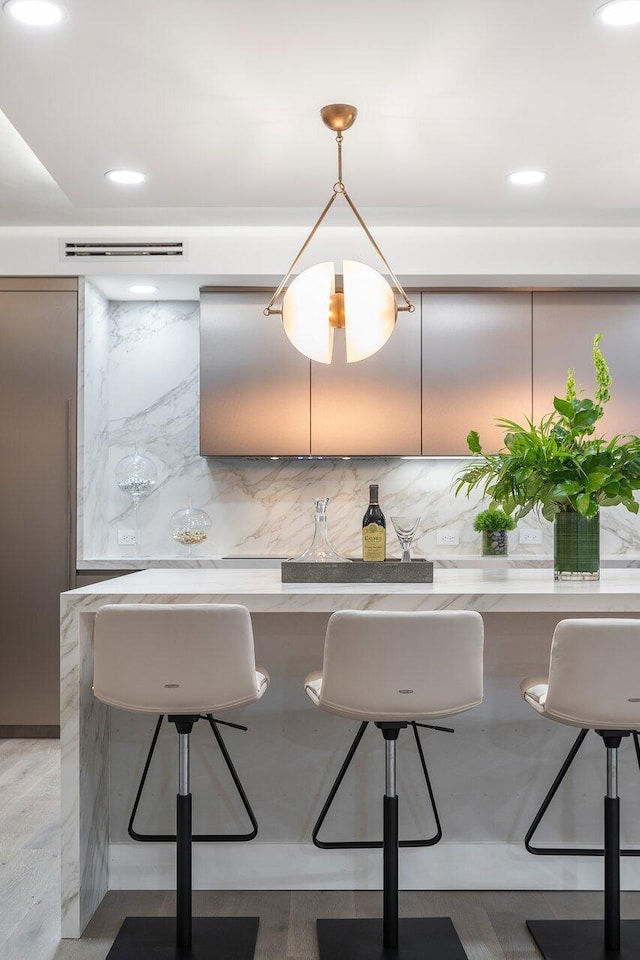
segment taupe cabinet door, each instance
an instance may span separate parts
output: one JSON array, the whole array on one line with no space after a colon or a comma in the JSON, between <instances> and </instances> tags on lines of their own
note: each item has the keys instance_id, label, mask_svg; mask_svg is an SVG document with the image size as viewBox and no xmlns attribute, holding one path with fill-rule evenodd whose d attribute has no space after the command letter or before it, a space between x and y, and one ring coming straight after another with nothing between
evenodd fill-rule
<instances>
[{"instance_id":1,"label":"taupe cabinet door","mask_svg":"<svg viewBox=\"0 0 640 960\"><path fill-rule=\"evenodd\" d=\"M471 429L478 430L485 452L496 452L502 445L503 431L494 425L494 418L503 417L520 421L531 414L531 294L522 292L422 294L422 356L423 360L422 421L422 454L427 455L468 455L466 437Z\"/></svg>"},{"instance_id":2,"label":"taupe cabinet door","mask_svg":"<svg viewBox=\"0 0 640 960\"><path fill-rule=\"evenodd\" d=\"M613 379L611 401L606 405L604 417L600 423L597 432L610 437L619 433L640 434L640 294L620 291L606 292L577 292L533 293L534 322L533 355L534 417L537 421L552 409L554 396L565 396L567 368L574 367L578 386L586 397L594 398L595 381L592 360L592 344L595 333L603 333L601 348L610 368Z\"/></svg>"},{"instance_id":3,"label":"taupe cabinet door","mask_svg":"<svg viewBox=\"0 0 640 960\"><path fill-rule=\"evenodd\" d=\"M420 405L421 383L421 327L419 298L413 297L417 309L413 314L400 313L391 337L378 353L362 361L347 365L341 331L336 331L332 364L311 363L311 453L323 456L378 456L419 455L421 451L421 420Z\"/></svg>"},{"instance_id":4,"label":"taupe cabinet door","mask_svg":"<svg viewBox=\"0 0 640 960\"><path fill-rule=\"evenodd\" d=\"M75 413L77 350L77 292L60 290L5 290L10 281L4 280L5 289L0 294L0 483L3 518L0 560L0 725L56 727L59 723L59 594L70 587L72 556L72 505L75 471ZM14 281L26 287L30 281ZM62 285L70 281L49 281Z\"/></svg>"},{"instance_id":5,"label":"taupe cabinet door","mask_svg":"<svg viewBox=\"0 0 640 960\"><path fill-rule=\"evenodd\" d=\"M294 456L310 454L310 361L299 353L286 338L279 316L264 317L263 310L268 299L263 291L236 293L202 293L201 305L201 456Z\"/></svg>"}]
</instances>

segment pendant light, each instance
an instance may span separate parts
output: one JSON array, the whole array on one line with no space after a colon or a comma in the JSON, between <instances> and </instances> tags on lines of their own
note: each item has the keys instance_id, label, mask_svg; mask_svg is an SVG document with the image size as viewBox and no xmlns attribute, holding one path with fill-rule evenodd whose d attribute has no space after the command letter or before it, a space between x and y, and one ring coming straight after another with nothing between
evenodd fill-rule
<instances>
[{"instance_id":1,"label":"pendant light","mask_svg":"<svg viewBox=\"0 0 640 960\"><path fill-rule=\"evenodd\" d=\"M281 314L285 333L296 349L311 359L328 365L332 361L334 330L345 329L346 358L349 363L362 360L376 353L392 335L398 311L414 312L414 307L381 251L348 193L343 182L342 157L343 132L352 126L357 116L357 108L348 104L332 104L322 108L321 117L326 126L336 133L338 156L338 177L329 200L264 311L265 315ZM319 263L303 271L286 287L292 273L331 207L339 195L344 198L386 269L395 287L395 292L385 278L373 268L359 262L344 260L342 266L342 290L336 289L336 272L333 262ZM275 306L284 292L282 306ZM403 302L396 302L396 292Z\"/></svg>"}]
</instances>

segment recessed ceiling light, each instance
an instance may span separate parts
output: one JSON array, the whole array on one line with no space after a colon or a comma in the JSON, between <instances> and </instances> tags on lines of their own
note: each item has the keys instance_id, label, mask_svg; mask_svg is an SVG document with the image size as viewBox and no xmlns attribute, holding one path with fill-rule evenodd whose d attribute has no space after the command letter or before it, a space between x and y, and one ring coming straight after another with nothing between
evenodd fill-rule
<instances>
[{"instance_id":1,"label":"recessed ceiling light","mask_svg":"<svg viewBox=\"0 0 640 960\"><path fill-rule=\"evenodd\" d=\"M7 0L3 8L8 13L21 22L32 26L49 26L58 23L63 17L64 11L60 6L48 0Z\"/></svg>"},{"instance_id":2,"label":"recessed ceiling light","mask_svg":"<svg viewBox=\"0 0 640 960\"><path fill-rule=\"evenodd\" d=\"M129 185L143 183L146 179L146 175L138 171L119 169L107 171L104 176L113 182L120 184L125 184Z\"/></svg>"},{"instance_id":3,"label":"recessed ceiling light","mask_svg":"<svg viewBox=\"0 0 640 960\"><path fill-rule=\"evenodd\" d=\"M533 185L541 183L546 179L546 175L544 172L537 170L523 170L514 172L508 175L507 179L512 183L518 185Z\"/></svg>"},{"instance_id":4,"label":"recessed ceiling light","mask_svg":"<svg viewBox=\"0 0 640 960\"><path fill-rule=\"evenodd\" d=\"M157 292L158 288L156 286L145 284L137 284L129 287L129 291L135 294L151 294Z\"/></svg>"},{"instance_id":5,"label":"recessed ceiling light","mask_svg":"<svg viewBox=\"0 0 640 960\"><path fill-rule=\"evenodd\" d=\"M620 26L625 26L634 25L640 23L640 0L613 0L598 8L596 13L603 22L609 25Z\"/></svg>"}]
</instances>

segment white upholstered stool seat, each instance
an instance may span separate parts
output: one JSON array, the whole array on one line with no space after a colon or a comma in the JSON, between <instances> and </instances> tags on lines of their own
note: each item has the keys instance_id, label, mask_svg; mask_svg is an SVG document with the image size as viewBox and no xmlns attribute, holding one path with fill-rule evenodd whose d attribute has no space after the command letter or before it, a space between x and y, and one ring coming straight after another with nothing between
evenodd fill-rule
<instances>
[{"instance_id":1,"label":"white upholstered stool seat","mask_svg":"<svg viewBox=\"0 0 640 960\"><path fill-rule=\"evenodd\" d=\"M320 960L379 960L383 955L402 960L434 956L455 960L466 960L466 955L450 918L398 918L398 851L400 847L428 847L438 842L443 834L417 726L426 726L441 731L454 731L426 722L467 711L483 702L483 621L478 613L465 611L403 612L361 611L340 611L330 616L325 637L323 668L308 674L303 687L315 706L346 719L360 721L360 726L311 834L314 844L322 849L383 849L383 918L351 920L320 919L317 924ZM383 802L383 841L320 841L319 832L370 722L376 724L385 741L385 792ZM396 756L396 743L402 729L411 726L436 824L434 836L415 840L399 840Z\"/></svg>"},{"instance_id":2,"label":"white upholstered stool seat","mask_svg":"<svg viewBox=\"0 0 640 960\"><path fill-rule=\"evenodd\" d=\"M640 726L640 619L585 618L563 620L557 624L553 636L548 676L535 676L523 680L520 689L523 698L541 717L581 729L575 741L525 836L525 848L536 856L604 856L604 920L537 920L526 922L544 960L601 960L606 955L622 960L636 960L640 955L640 920L620 920L620 856L640 856L638 848L620 850L618 779L618 751L623 741L633 738L636 756L640 762L640 744L637 731ZM606 749L607 791L604 802L604 844L603 848L533 846L533 836L576 757L590 730L596 730Z\"/></svg>"},{"instance_id":3,"label":"white upholstered stool seat","mask_svg":"<svg viewBox=\"0 0 640 960\"><path fill-rule=\"evenodd\" d=\"M248 841L257 836L257 822L219 730L220 723L246 730L242 725L214 718L213 714L254 703L265 693L270 679L266 670L256 667L250 612L243 606L228 604L125 604L103 606L96 615L94 629L94 695L110 707L136 712L160 714L154 733L129 822L128 834L136 841L172 842L176 844L176 890L177 908L175 918L142 917L126 918L106 960L158 960L165 957L204 960L253 960L259 921L258 917L192 917L192 850L193 840L210 843ZM207 721L253 828L246 834L193 834L190 782L190 739L194 725L203 718ZM134 829L134 821L165 714L178 733L178 785L175 834L143 834Z\"/></svg>"},{"instance_id":4,"label":"white upholstered stool seat","mask_svg":"<svg viewBox=\"0 0 640 960\"><path fill-rule=\"evenodd\" d=\"M170 714L216 713L250 704L259 699L268 687L269 675L264 668L256 667L250 613L244 606L228 604L123 604L103 606L97 613L94 631L94 695L109 705L128 711Z\"/></svg>"},{"instance_id":5,"label":"white upholstered stool seat","mask_svg":"<svg viewBox=\"0 0 640 960\"><path fill-rule=\"evenodd\" d=\"M305 681L305 691L316 706L349 719L376 722L416 721L442 718L466 711L481 703L483 694L482 683L483 627L481 615L468 611L415 613L411 612L339 611L329 619L326 633L323 670L309 673Z\"/></svg>"},{"instance_id":6,"label":"white upholstered stool seat","mask_svg":"<svg viewBox=\"0 0 640 960\"><path fill-rule=\"evenodd\" d=\"M523 680L520 687L523 698L536 712L549 719L583 729L632 730L640 729L640 619L584 618L563 620L557 624L553 637L548 677L538 676Z\"/></svg>"}]
</instances>

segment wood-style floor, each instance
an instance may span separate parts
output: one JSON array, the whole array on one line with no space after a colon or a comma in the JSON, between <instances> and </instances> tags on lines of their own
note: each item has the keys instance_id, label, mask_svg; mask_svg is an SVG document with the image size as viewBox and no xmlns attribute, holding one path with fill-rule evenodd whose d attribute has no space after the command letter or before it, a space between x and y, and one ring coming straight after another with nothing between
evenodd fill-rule
<instances>
[{"instance_id":1,"label":"wood-style floor","mask_svg":"<svg viewBox=\"0 0 640 960\"><path fill-rule=\"evenodd\" d=\"M125 915L171 915L174 898L169 892L117 891L108 894L81 941L59 941L59 742L38 740L0 740L0 959L5 960L103 960ZM521 892L401 892L401 914L409 916L451 916L465 947L469 960L540 960L523 923L528 918L595 918L601 915L602 897L599 893L537 893ZM194 912L206 915L258 915L261 919L255 960L316 960L315 918L380 916L381 898L378 892L271 891L267 892L195 892ZM640 918L640 893L623 894L623 916Z\"/></svg>"}]
</instances>

